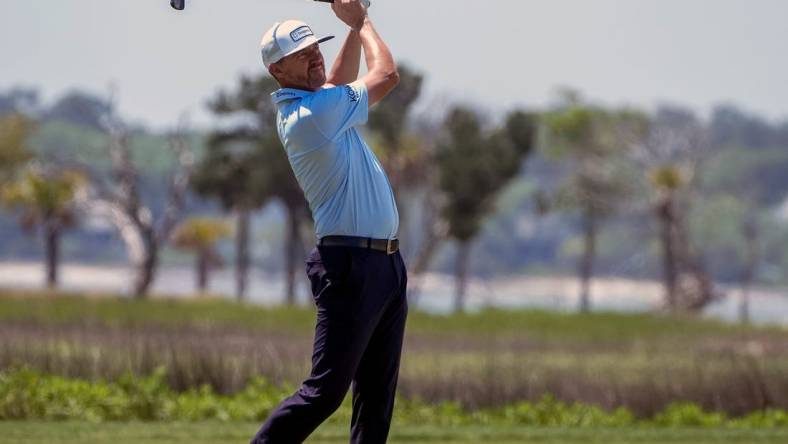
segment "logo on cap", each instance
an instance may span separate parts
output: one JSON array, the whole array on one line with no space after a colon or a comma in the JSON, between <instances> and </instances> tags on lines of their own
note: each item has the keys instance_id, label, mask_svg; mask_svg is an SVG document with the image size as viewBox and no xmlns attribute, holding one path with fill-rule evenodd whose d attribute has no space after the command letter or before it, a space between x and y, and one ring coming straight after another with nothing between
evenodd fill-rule
<instances>
[{"instance_id":1,"label":"logo on cap","mask_svg":"<svg viewBox=\"0 0 788 444\"><path fill-rule=\"evenodd\" d=\"M309 26L301 26L292 31L290 34L291 39L295 42L297 42L309 36L313 36L314 34Z\"/></svg>"}]
</instances>

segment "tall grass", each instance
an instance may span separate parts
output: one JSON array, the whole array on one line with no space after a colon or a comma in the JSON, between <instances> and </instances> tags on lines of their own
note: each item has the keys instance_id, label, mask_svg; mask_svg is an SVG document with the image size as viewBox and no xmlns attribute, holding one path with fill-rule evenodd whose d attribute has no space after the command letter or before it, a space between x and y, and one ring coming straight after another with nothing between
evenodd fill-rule
<instances>
[{"instance_id":1,"label":"tall grass","mask_svg":"<svg viewBox=\"0 0 788 444\"><path fill-rule=\"evenodd\" d=\"M453 400L470 409L489 408L525 401L536 401L548 393L563 401L578 401L611 409L624 406L642 418L651 416L675 401L693 401L704 408L736 415L770 407L788 409L788 332L775 328L738 327L715 322L644 315L605 314L571 315L532 311L490 311L477 314L441 317L417 313L410 315L399 387L402 398L433 403ZM236 393L258 374L277 384L296 385L307 373L310 360L314 315L312 309L261 308L214 300L192 301L138 301L53 295L14 295L0 298L0 370L26 366L48 373L78 378L115 380L128 371L143 376L164 365L167 385L181 392L207 383L220 394Z\"/></svg>"}]
</instances>

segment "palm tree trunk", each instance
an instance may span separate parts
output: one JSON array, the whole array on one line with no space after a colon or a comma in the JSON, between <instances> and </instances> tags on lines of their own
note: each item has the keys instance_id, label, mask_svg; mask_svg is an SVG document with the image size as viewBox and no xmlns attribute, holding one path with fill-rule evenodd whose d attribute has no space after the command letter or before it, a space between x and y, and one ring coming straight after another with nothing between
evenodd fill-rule
<instances>
[{"instance_id":1,"label":"palm tree trunk","mask_svg":"<svg viewBox=\"0 0 788 444\"><path fill-rule=\"evenodd\" d=\"M196 273L197 281L196 285L199 293L205 293L207 289L208 276L209 270L209 254L205 251L198 251L195 256Z\"/></svg>"},{"instance_id":2,"label":"palm tree trunk","mask_svg":"<svg viewBox=\"0 0 788 444\"><path fill-rule=\"evenodd\" d=\"M587 208L585 212L584 221L584 251L579 264L580 288L580 311L584 313L590 311L590 288L596 252L597 220L597 216L595 212L592 208Z\"/></svg>"},{"instance_id":3,"label":"palm tree trunk","mask_svg":"<svg viewBox=\"0 0 788 444\"><path fill-rule=\"evenodd\" d=\"M458 240L457 254L456 258L455 279L456 286L455 297L455 303L454 310L456 313L460 313L464 311L467 286L467 279L468 265L470 254L470 242L466 240Z\"/></svg>"},{"instance_id":4,"label":"palm tree trunk","mask_svg":"<svg viewBox=\"0 0 788 444\"><path fill-rule=\"evenodd\" d=\"M249 237L250 215L249 209L244 208L238 209L236 232L236 247L235 270L235 294L238 301L244 301L248 282L248 271L250 262L249 257Z\"/></svg>"},{"instance_id":5,"label":"palm tree trunk","mask_svg":"<svg viewBox=\"0 0 788 444\"><path fill-rule=\"evenodd\" d=\"M675 215L673 204L672 196L668 195L662 198L657 205L656 210L656 214L660 227L660 240L662 249L663 267L663 280L666 303L669 310L674 312L677 308L677 283L678 269L674 231L675 225Z\"/></svg>"},{"instance_id":6,"label":"palm tree trunk","mask_svg":"<svg viewBox=\"0 0 788 444\"><path fill-rule=\"evenodd\" d=\"M741 322L746 324L750 322L750 287L754 277L758 259L757 230L757 223L754 216L748 216L742 228L746 244L746 251L744 269L742 273L741 286L741 296L739 308L739 317Z\"/></svg>"},{"instance_id":7,"label":"palm tree trunk","mask_svg":"<svg viewBox=\"0 0 788 444\"><path fill-rule=\"evenodd\" d=\"M50 289L57 287L58 281L59 255L60 251L59 246L60 228L56 223L52 222L45 223L45 244L46 266L46 286Z\"/></svg>"}]
</instances>

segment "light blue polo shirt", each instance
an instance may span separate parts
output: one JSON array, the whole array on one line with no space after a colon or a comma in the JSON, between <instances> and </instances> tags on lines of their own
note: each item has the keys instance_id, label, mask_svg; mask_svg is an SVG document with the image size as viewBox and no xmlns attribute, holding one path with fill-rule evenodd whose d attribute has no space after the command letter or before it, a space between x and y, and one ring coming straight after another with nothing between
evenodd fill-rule
<instances>
[{"instance_id":1,"label":"light blue polo shirt","mask_svg":"<svg viewBox=\"0 0 788 444\"><path fill-rule=\"evenodd\" d=\"M315 92L286 88L273 92L272 97L278 109L277 122L278 135L285 149L294 174L307 199L314 219L317 239L334 234L393 240L397 235L399 218L394 195L386 175L377 158L361 137L357 127L366 123L368 115L368 94L365 84L360 80L347 85L324 88Z\"/></svg>"}]
</instances>

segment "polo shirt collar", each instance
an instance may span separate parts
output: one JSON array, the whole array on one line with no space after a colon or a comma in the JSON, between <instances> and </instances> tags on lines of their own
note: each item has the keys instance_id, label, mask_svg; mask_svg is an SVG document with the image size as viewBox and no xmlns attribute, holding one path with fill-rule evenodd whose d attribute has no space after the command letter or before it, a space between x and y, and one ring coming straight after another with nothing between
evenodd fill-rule
<instances>
[{"instance_id":1,"label":"polo shirt collar","mask_svg":"<svg viewBox=\"0 0 788 444\"><path fill-rule=\"evenodd\" d=\"M291 100L300 99L304 97L313 93L312 91L309 91L291 88L282 88L270 94L272 99L275 104L285 101Z\"/></svg>"}]
</instances>

